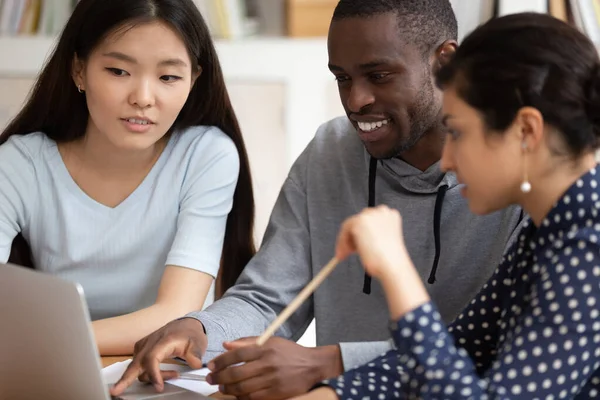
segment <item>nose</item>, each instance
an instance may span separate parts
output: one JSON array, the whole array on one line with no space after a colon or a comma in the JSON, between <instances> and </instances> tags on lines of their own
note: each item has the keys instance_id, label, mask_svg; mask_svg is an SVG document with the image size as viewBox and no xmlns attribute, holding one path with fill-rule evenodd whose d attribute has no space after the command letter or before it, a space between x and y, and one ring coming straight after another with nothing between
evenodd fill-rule
<instances>
[{"instance_id":1,"label":"nose","mask_svg":"<svg viewBox=\"0 0 600 400\"><path fill-rule=\"evenodd\" d=\"M153 106L155 103L155 97L153 85L150 79L139 79L135 84L131 91L129 98L130 104L134 105L142 109L144 109Z\"/></svg>"},{"instance_id":2,"label":"nose","mask_svg":"<svg viewBox=\"0 0 600 400\"><path fill-rule=\"evenodd\" d=\"M359 113L366 108L374 103L375 97L373 93L370 89L367 84L359 82L354 82L349 90L349 94L347 100L347 106L349 111L353 113Z\"/></svg>"},{"instance_id":3,"label":"nose","mask_svg":"<svg viewBox=\"0 0 600 400\"><path fill-rule=\"evenodd\" d=\"M453 152L454 152L452 141L452 139L447 135L442 152L442 156L440 162L440 169L444 172L454 171L455 169L454 156Z\"/></svg>"}]
</instances>

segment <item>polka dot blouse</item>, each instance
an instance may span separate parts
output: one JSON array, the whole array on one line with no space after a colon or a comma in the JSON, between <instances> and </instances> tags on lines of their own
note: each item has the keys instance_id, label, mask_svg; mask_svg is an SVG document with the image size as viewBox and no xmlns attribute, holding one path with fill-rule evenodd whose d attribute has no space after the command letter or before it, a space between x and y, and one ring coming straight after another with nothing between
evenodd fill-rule
<instances>
[{"instance_id":1,"label":"polka dot blouse","mask_svg":"<svg viewBox=\"0 0 600 400\"><path fill-rule=\"evenodd\" d=\"M530 220L526 221L517 241L506 254L501 264L479 293L449 327L445 327L435 306L427 303L407 314L400 320L392 324L391 331L397 348L363 366L347 372L341 377L323 382L335 390L341 399L421 398L426 399L584 399L598 397L600 393L600 202L598 185L600 174L593 169L576 182L553 208L538 229Z\"/></svg>"}]
</instances>

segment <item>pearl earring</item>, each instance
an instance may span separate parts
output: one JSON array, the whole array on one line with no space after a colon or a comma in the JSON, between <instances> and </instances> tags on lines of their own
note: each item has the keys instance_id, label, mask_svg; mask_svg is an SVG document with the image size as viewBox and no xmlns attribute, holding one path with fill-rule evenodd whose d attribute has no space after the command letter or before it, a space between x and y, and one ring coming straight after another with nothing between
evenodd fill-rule
<instances>
[{"instance_id":1,"label":"pearl earring","mask_svg":"<svg viewBox=\"0 0 600 400\"><path fill-rule=\"evenodd\" d=\"M521 184L520 188L523 193L529 193L531 190L531 186L530 182L526 181L525 181Z\"/></svg>"},{"instance_id":2,"label":"pearl earring","mask_svg":"<svg viewBox=\"0 0 600 400\"><path fill-rule=\"evenodd\" d=\"M523 181L520 186L520 190L524 193L528 193L530 192L532 188L531 184L528 179L527 168L527 159L525 155L524 158L524 177ZM527 149L527 145L525 141L522 143L522 147L524 154Z\"/></svg>"},{"instance_id":3,"label":"pearl earring","mask_svg":"<svg viewBox=\"0 0 600 400\"><path fill-rule=\"evenodd\" d=\"M84 92L81 88L81 85L79 84L78 83L77 88L79 93L83 93Z\"/></svg>"}]
</instances>

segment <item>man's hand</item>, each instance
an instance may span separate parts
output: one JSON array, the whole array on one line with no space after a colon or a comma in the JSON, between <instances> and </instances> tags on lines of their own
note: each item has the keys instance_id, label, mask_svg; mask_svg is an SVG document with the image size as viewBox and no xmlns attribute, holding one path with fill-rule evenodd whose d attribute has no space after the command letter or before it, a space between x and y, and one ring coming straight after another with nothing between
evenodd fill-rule
<instances>
[{"instance_id":1,"label":"man's hand","mask_svg":"<svg viewBox=\"0 0 600 400\"><path fill-rule=\"evenodd\" d=\"M139 377L140 381L152 383L157 391L161 392L164 387L164 381L178 376L177 371L160 371L160 363L167 358L178 357L185 359L192 369L202 369L201 358L207 348L207 339L201 323L192 317L173 321L146 337L135 343L133 359L119 381L110 390L111 395L118 396Z\"/></svg>"},{"instance_id":2,"label":"man's hand","mask_svg":"<svg viewBox=\"0 0 600 400\"><path fill-rule=\"evenodd\" d=\"M222 393L235 396L243 400L275 400L287 398L305 393L317 383L322 380L340 375L343 371L341 356L339 345L313 348L307 348L282 338L272 337L262 347L255 344L257 338L247 338L232 342L224 342L224 347L230 351L212 360L207 367L212 371L207 377L207 381L212 384L218 384Z\"/></svg>"}]
</instances>

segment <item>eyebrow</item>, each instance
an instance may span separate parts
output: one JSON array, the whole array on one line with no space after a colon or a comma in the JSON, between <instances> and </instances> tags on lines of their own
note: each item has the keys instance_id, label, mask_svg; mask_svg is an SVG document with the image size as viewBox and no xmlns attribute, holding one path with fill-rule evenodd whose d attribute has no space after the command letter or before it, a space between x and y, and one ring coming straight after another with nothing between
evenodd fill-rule
<instances>
[{"instance_id":1,"label":"eyebrow","mask_svg":"<svg viewBox=\"0 0 600 400\"><path fill-rule=\"evenodd\" d=\"M133 64L137 64L138 63L136 59L120 52L110 52L102 54L104 55L102 56L112 58ZM160 66L174 66L187 67L187 63L179 58L171 58L162 60L157 64Z\"/></svg>"},{"instance_id":2,"label":"eyebrow","mask_svg":"<svg viewBox=\"0 0 600 400\"><path fill-rule=\"evenodd\" d=\"M383 59L378 59L365 63L359 65L358 68L362 70L368 70L383 66L387 66L394 63L389 59L381 58ZM329 70L333 72L342 72L343 68L340 67L330 63L328 65Z\"/></svg>"}]
</instances>

